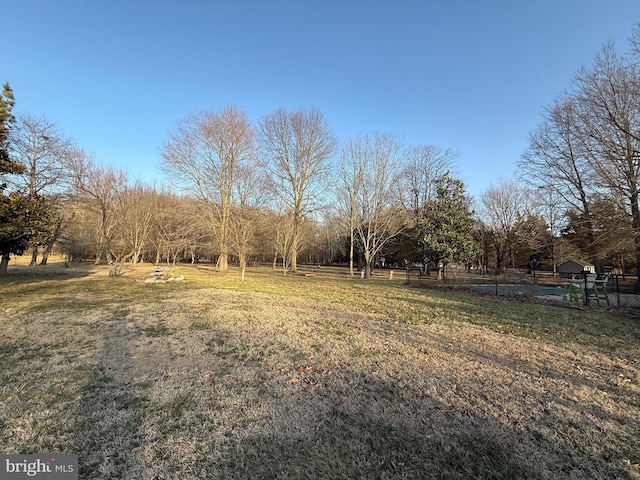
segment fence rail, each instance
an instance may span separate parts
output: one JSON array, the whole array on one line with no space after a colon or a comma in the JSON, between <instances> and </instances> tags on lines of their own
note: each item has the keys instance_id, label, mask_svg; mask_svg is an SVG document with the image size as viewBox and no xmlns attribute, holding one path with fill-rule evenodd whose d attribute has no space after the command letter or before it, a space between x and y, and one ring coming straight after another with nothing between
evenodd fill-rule
<instances>
[{"instance_id":1,"label":"fence rail","mask_svg":"<svg viewBox=\"0 0 640 480\"><path fill-rule=\"evenodd\" d=\"M582 289L588 294L580 293L576 296L571 296L567 284L571 283L578 284L585 281L583 278L575 279L562 278L549 272L538 272L532 273L521 270L514 270L502 272L477 273L463 269L449 269L443 278L439 280L436 272L425 273L417 268L407 268L405 272L405 280L408 285L431 287L445 286L449 288L457 288L508 296L525 295L568 303L577 303L614 308L618 307L631 308L640 308L640 286L637 275L610 275L605 283L599 282L600 299L589 294L589 289Z\"/></svg>"}]
</instances>

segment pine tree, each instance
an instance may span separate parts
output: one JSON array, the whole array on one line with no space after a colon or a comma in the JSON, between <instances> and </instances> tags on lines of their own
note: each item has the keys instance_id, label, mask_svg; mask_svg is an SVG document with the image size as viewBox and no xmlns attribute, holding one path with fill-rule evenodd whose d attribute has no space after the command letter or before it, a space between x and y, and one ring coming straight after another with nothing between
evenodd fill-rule
<instances>
[{"instance_id":1,"label":"pine tree","mask_svg":"<svg viewBox=\"0 0 640 480\"><path fill-rule=\"evenodd\" d=\"M0 175L5 174L19 174L24 170L24 166L10 159L9 150L9 134L15 119L12 110L15 103L13 92L9 84L4 82L0 96ZM0 186L0 191L7 187L4 184Z\"/></svg>"},{"instance_id":2,"label":"pine tree","mask_svg":"<svg viewBox=\"0 0 640 480\"><path fill-rule=\"evenodd\" d=\"M0 187L0 275L5 275L11 254L23 254L32 240L44 234L47 230L47 225L50 213L45 203L40 197L26 195L19 192L4 193L7 187L3 182ZM0 98L0 176L7 174L21 174L24 170L24 166L10 159L9 134L15 119L12 112L15 102L13 93L8 83L4 83Z\"/></svg>"}]
</instances>

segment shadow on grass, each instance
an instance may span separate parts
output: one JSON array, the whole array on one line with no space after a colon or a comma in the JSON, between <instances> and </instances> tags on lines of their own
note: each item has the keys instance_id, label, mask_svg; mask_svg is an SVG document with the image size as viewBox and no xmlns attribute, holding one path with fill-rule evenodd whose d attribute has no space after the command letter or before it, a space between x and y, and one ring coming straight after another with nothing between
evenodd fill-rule
<instances>
[{"instance_id":1,"label":"shadow on grass","mask_svg":"<svg viewBox=\"0 0 640 480\"><path fill-rule=\"evenodd\" d=\"M625 478L625 471L614 448L597 453L603 441L591 451L582 425L560 417L560 412L550 412L549 424L530 425L530 429L517 431L488 417L454 408L410 389L400 394L397 384L369 376L359 375L359 379L348 378L343 386L319 399L316 392L301 383L282 387L282 392L272 392L280 400L273 405L269 418L260 426L247 435L232 436L220 465L216 465L217 478L302 479L320 478L325 479L355 478L380 479L465 479ZM554 430L554 425L562 426L563 432ZM207 472L206 461L202 473Z\"/></svg>"},{"instance_id":2,"label":"shadow on grass","mask_svg":"<svg viewBox=\"0 0 640 480\"><path fill-rule=\"evenodd\" d=\"M538 352L529 356L526 351L518 353L497 345L488 350L482 343L466 342L450 342L446 334L430 331L430 341L440 345L441 350L464 365L491 365L496 378L511 385L515 398L508 399L492 396L490 386L481 392L491 402L521 401L534 421L529 425L527 434L537 443L546 444L547 460L553 457L564 460L556 463L569 478L576 472L580 473L577 478L626 478L621 468L622 459L636 459L640 450L640 419L638 415L640 396L631 379L637 376L637 362L616 357L611 361L602 360L602 368L593 368L598 355L592 355L581 350L561 349L546 354ZM405 340L420 345L420 338L412 338L408 334ZM590 471L581 471L584 465L589 465ZM510 342L507 336L504 343Z\"/></svg>"},{"instance_id":3,"label":"shadow on grass","mask_svg":"<svg viewBox=\"0 0 640 480\"><path fill-rule=\"evenodd\" d=\"M221 468L222 478L299 479L321 478L326 479L357 478L376 479L406 479L410 478L431 479L466 479L471 478L494 479L530 479L543 477L537 473L507 445L492 433L485 432L480 429L452 433L437 439L421 436L397 425L370 418L365 414L353 415L335 408L327 418L321 419L311 435L296 438L274 435L251 437L235 445Z\"/></svg>"},{"instance_id":4,"label":"shadow on grass","mask_svg":"<svg viewBox=\"0 0 640 480\"><path fill-rule=\"evenodd\" d=\"M9 269L6 275L0 276L0 288L9 291L13 288L21 295L25 296L51 292L58 285L63 286L65 281L81 279L89 276L96 272L88 265L81 265L68 268L44 265L46 266L37 266L25 267L21 266Z\"/></svg>"},{"instance_id":5,"label":"shadow on grass","mask_svg":"<svg viewBox=\"0 0 640 480\"><path fill-rule=\"evenodd\" d=\"M131 340L140 333L136 324L116 315L109 323L105 337L102 355L93 370L90 380L84 388L76 414L75 435L71 452L79 457L79 477L83 479L130 478L144 478L143 464L131 450L140 445L138 430L144 413L144 407L148 400L144 397L137 395L130 370L132 365L130 360Z\"/></svg>"}]
</instances>

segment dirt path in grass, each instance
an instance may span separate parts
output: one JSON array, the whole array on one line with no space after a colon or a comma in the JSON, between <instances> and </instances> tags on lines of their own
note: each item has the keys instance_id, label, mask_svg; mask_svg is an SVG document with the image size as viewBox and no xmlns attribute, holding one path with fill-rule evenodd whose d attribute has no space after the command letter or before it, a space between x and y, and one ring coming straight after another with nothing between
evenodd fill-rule
<instances>
[{"instance_id":1,"label":"dirt path in grass","mask_svg":"<svg viewBox=\"0 0 640 480\"><path fill-rule=\"evenodd\" d=\"M107 320L104 330L100 355L82 392L75 414L74 434L72 451L80 457L79 474L81 478L144 478L144 464L135 453L140 444L141 438L139 427L143 417L144 400L140 395L132 369L136 340L140 335L138 325L118 314Z\"/></svg>"}]
</instances>

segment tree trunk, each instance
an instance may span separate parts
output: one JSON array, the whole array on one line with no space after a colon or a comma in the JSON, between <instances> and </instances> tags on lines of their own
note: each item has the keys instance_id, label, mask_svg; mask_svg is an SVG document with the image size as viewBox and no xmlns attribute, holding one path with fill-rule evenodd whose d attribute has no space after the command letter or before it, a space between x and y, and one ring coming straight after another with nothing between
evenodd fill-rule
<instances>
[{"instance_id":1,"label":"tree trunk","mask_svg":"<svg viewBox=\"0 0 640 480\"><path fill-rule=\"evenodd\" d=\"M634 245L636 261L636 268L638 283L640 283L640 210L639 199L640 195L637 191L633 191L630 199L632 219L632 229L634 233Z\"/></svg>"},{"instance_id":2,"label":"tree trunk","mask_svg":"<svg viewBox=\"0 0 640 480\"><path fill-rule=\"evenodd\" d=\"M291 253L290 268L291 272L296 273L297 271L297 238L294 238L293 244L291 249Z\"/></svg>"},{"instance_id":3,"label":"tree trunk","mask_svg":"<svg viewBox=\"0 0 640 480\"><path fill-rule=\"evenodd\" d=\"M349 263L349 272L352 277L354 274L353 268L354 264L354 235L353 228L351 228L350 241Z\"/></svg>"},{"instance_id":4,"label":"tree trunk","mask_svg":"<svg viewBox=\"0 0 640 480\"><path fill-rule=\"evenodd\" d=\"M7 274L7 269L9 262L10 258L10 254L6 253L8 254L3 254L0 261L0 276L3 276Z\"/></svg>"},{"instance_id":5,"label":"tree trunk","mask_svg":"<svg viewBox=\"0 0 640 480\"><path fill-rule=\"evenodd\" d=\"M48 244L44 251L42 258L40 262L40 265L47 265L48 259L52 251L53 245L54 244Z\"/></svg>"},{"instance_id":6,"label":"tree trunk","mask_svg":"<svg viewBox=\"0 0 640 480\"><path fill-rule=\"evenodd\" d=\"M97 249L96 250L96 255L94 264L97 265L98 265L101 263L103 252L104 254L104 250L102 245L98 245Z\"/></svg>"},{"instance_id":7,"label":"tree trunk","mask_svg":"<svg viewBox=\"0 0 640 480\"><path fill-rule=\"evenodd\" d=\"M35 245L32 247L31 258L29 265L30 266L34 266L37 264L38 250L38 246L36 245Z\"/></svg>"},{"instance_id":8,"label":"tree trunk","mask_svg":"<svg viewBox=\"0 0 640 480\"><path fill-rule=\"evenodd\" d=\"M49 255L51 254L54 245L57 241L62 231L63 231L64 217L60 216L58 220L53 234L50 240L47 242L40 265L47 265ZM72 214L70 218L74 218L76 214Z\"/></svg>"},{"instance_id":9,"label":"tree trunk","mask_svg":"<svg viewBox=\"0 0 640 480\"><path fill-rule=\"evenodd\" d=\"M368 279L371 277L371 266L372 260L366 247L365 246L364 258L364 262L365 278Z\"/></svg>"},{"instance_id":10,"label":"tree trunk","mask_svg":"<svg viewBox=\"0 0 640 480\"><path fill-rule=\"evenodd\" d=\"M582 189L580 189L580 196L584 220L585 218L584 224L580 226L584 229L584 234L588 243L587 248L587 252L590 256L590 260L596 268L596 272L600 272L600 262L598 258L593 225L591 218L590 208L588 198L586 192Z\"/></svg>"},{"instance_id":11,"label":"tree trunk","mask_svg":"<svg viewBox=\"0 0 640 480\"><path fill-rule=\"evenodd\" d=\"M299 224L300 220L299 213L296 212L294 213L293 224L293 229L291 241L290 262L290 268L291 272L296 273L297 271L297 257L298 253L299 231Z\"/></svg>"},{"instance_id":12,"label":"tree trunk","mask_svg":"<svg viewBox=\"0 0 640 480\"><path fill-rule=\"evenodd\" d=\"M225 245L221 245L217 263L218 265L218 270L222 272L228 270L228 247Z\"/></svg>"}]
</instances>

